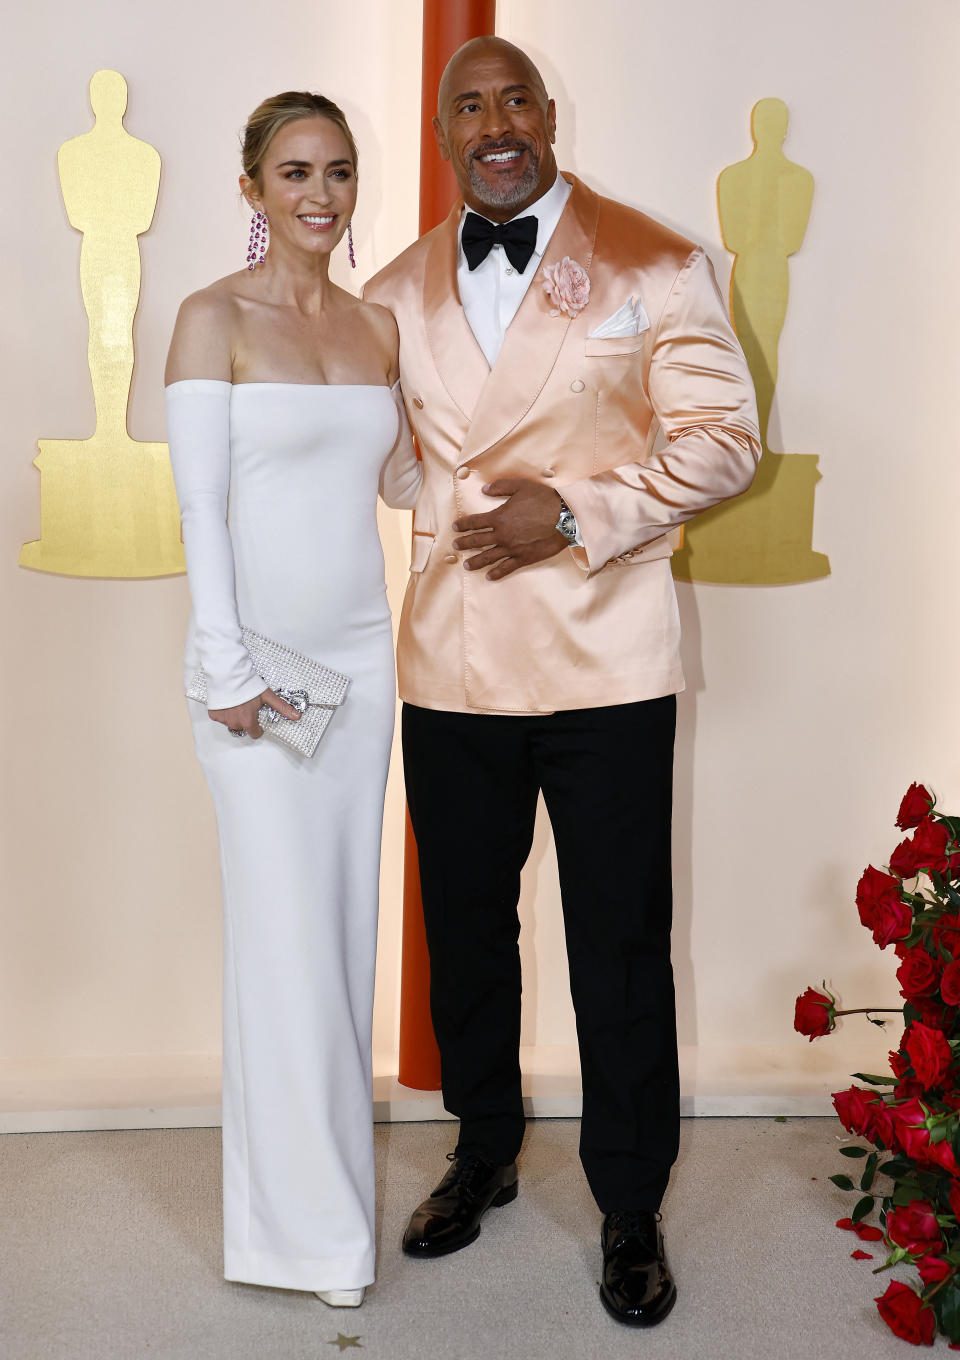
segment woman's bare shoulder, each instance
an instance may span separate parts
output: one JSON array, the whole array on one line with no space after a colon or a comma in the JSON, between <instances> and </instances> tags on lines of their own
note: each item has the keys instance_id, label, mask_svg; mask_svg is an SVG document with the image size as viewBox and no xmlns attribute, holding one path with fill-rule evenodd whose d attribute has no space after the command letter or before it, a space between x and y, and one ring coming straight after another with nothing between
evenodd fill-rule
<instances>
[{"instance_id":1,"label":"woman's bare shoulder","mask_svg":"<svg viewBox=\"0 0 960 1360\"><path fill-rule=\"evenodd\" d=\"M180 305L168 356L165 378L167 384L186 378L222 379L230 382L232 375L232 357L242 295L243 273L227 276L189 295Z\"/></svg>"},{"instance_id":2,"label":"woman's bare shoulder","mask_svg":"<svg viewBox=\"0 0 960 1360\"><path fill-rule=\"evenodd\" d=\"M394 315L386 308L376 303L358 300L357 305L360 309L363 320L371 330L374 342L383 354L389 381L393 384L398 374L399 333Z\"/></svg>"},{"instance_id":3,"label":"woman's bare shoulder","mask_svg":"<svg viewBox=\"0 0 960 1360\"><path fill-rule=\"evenodd\" d=\"M388 343L395 344L398 340L399 333L396 321L392 312L381 304L368 301L358 300L358 304L365 318Z\"/></svg>"},{"instance_id":4,"label":"woman's bare shoulder","mask_svg":"<svg viewBox=\"0 0 960 1360\"><path fill-rule=\"evenodd\" d=\"M181 304L179 315L191 325L228 322L237 316L238 305L249 291L248 272L244 270L224 277L187 296Z\"/></svg>"}]
</instances>

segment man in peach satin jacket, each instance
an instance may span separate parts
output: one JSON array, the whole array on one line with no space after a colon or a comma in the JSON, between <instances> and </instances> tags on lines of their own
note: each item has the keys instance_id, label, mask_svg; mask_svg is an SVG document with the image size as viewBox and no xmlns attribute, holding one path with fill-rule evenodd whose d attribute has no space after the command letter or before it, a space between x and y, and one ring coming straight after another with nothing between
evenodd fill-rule
<instances>
[{"instance_id":1,"label":"man in peach satin jacket","mask_svg":"<svg viewBox=\"0 0 960 1360\"><path fill-rule=\"evenodd\" d=\"M542 791L555 835L583 1078L582 1164L603 1217L603 1304L618 1321L646 1327L664 1319L677 1296L659 1228L660 1204L677 1151L679 1099L670 936L670 830L676 694L682 687L678 612L669 559L684 521L749 487L760 453L754 392L704 250L651 219L557 171L552 151L556 111L530 58L503 40L484 37L456 52L441 81L435 127L441 154L452 162L464 201L369 283L364 297L390 308L399 325L401 389L425 465L397 652L407 793L418 849L431 968L431 1009L441 1054L445 1105L462 1121L453 1166L409 1221L403 1250L421 1258L447 1254L475 1240L484 1211L514 1198L524 1121L519 1072L520 983L517 907L520 871L530 850L538 792ZM667 446L653 451L659 428Z\"/></svg>"}]
</instances>

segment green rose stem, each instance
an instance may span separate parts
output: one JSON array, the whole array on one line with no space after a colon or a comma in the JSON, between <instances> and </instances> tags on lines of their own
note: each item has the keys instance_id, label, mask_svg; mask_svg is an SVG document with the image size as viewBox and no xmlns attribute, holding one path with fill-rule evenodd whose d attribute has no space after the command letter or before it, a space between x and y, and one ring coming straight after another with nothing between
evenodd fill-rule
<instances>
[{"instance_id":1,"label":"green rose stem","mask_svg":"<svg viewBox=\"0 0 960 1360\"><path fill-rule=\"evenodd\" d=\"M929 1292L923 1295L924 1301L928 1303L943 1287L951 1281L956 1273L956 1268L954 1268L949 1275L945 1276L943 1280L939 1281Z\"/></svg>"},{"instance_id":2,"label":"green rose stem","mask_svg":"<svg viewBox=\"0 0 960 1360\"><path fill-rule=\"evenodd\" d=\"M866 1015L877 1014L902 1014L902 1007L900 1008L870 1008L840 1009L834 1010L834 1016L837 1017L861 1013Z\"/></svg>"}]
</instances>

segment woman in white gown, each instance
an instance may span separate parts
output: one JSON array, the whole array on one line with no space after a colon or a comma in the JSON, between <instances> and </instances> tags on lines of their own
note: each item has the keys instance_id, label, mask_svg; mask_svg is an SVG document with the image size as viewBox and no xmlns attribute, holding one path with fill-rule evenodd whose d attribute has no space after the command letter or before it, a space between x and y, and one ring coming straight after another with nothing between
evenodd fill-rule
<instances>
[{"instance_id":1,"label":"woman in white gown","mask_svg":"<svg viewBox=\"0 0 960 1360\"><path fill-rule=\"evenodd\" d=\"M396 386L399 338L391 315L330 283L329 256L348 229L357 194L355 144L340 109L319 95L291 93L267 101L254 112L244 136L242 193L269 228L269 248L252 236L250 266L186 299L179 314L167 366L168 435L181 512L193 611L186 648L185 679L205 668L209 707L190 701L195 746L214 799L220 838L224 912L223 1126L224 1264L228 1280L314 1291L334 1306L356 1306L375 1275L371 1031L382 811L395 703L394 656L376 514L377 490L391 506L412 506L421 478ZM348 693L312 759L261 737L257 713L264 704L295 720L296 712L264 685L241 641L241 624L350 676Z\"/></svg>"}]
</instances>

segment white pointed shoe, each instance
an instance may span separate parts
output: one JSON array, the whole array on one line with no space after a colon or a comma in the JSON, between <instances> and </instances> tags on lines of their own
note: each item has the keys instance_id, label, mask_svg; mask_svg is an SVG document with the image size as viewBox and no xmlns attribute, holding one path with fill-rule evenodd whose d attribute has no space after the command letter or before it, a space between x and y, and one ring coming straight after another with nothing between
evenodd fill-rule
<instances>
[{"instance_id":1,"label":"white pointed shoe","mask_svg":"<svg viewBox=\"0 0 960 1360\"><path fill-rule=\"evenodd\" d=\"M357 1289L341 1290L313 1291L319 1299L332 1308L355 1308L360 1306L364 1300L365 1288L361 1287Z\"/></svg>"}]
</instances>

